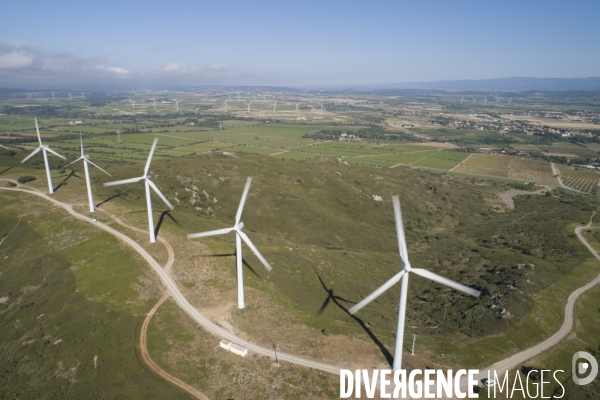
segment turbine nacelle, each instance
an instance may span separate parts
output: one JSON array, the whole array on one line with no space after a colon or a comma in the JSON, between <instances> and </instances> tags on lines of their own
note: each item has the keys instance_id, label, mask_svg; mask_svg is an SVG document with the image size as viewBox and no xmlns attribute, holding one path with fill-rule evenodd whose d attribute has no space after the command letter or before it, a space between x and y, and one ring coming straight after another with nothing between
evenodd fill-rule
<instances>
[{"instance_id":1,"label":"turbine nacelle","mask_svg":"<svg viewBox=\"0 0 600 400\"><path fill-rule=\"evenodd\" d=\"M409 272L413 269L412 268L409 262L407 262L401 261L401 264L404 271Z\"/></svg>"},{"instance_id":2,"label":"turbine nacelle","mask_svg":"<svg viewBox=\"0 0 600 400\"><path fill-rule=\"evenodd\" d=\"M243 222L239 222L236 226L234 226L233 230L237 232L239 232L243 229L244 225L244 223Z\"/></svg>"}]
</instances>

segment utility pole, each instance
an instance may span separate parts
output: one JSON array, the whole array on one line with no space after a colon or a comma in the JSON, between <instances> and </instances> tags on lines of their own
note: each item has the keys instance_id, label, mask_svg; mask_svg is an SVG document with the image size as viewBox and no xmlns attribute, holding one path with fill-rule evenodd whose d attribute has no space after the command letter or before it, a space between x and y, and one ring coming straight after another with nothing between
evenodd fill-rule
<instances>
[{"instance_id":1,"label":"utility pole","mask_svg":"<svg viewBox=\"0 0 600 400\"><path fill-rule=\"evenodd\" d=\"M277 354L277 350L279 350L279 345L274 343L273 342L273 346L275 353L275 355L277 366L281 366L280 365Z\"/></svg>"},{"instance_id":2,"label":"utility pole","mask_svg":"<svg viewBox=\"0 0 600 400\"><path fill-rule=\"evenodd\" d=\"M413 334L413 336L412 351L411 353L414 357L414 347L416 338L416 334Z\"/></svg>"}]
</instances>

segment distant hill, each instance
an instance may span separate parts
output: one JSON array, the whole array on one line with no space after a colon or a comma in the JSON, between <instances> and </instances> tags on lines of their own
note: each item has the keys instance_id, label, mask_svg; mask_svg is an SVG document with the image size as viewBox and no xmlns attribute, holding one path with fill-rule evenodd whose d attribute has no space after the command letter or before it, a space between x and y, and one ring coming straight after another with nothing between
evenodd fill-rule
<instances>
[{"instance_id":1,"label":"distant hill","mask_svg":"<svg viewBox=\"0 0 600 400\"><path fill-rule=\"evenodd\" d=\"M600 90L600 77L578 78L542 78L520 77L512 77L508 78L471 80L449 80L426 82L410 82L372 85L366 85L355 88L374 89L409 89L432 90L457 91L492 91L513 92L536 91L593 91Z\"/></svg>"}]
</instances>

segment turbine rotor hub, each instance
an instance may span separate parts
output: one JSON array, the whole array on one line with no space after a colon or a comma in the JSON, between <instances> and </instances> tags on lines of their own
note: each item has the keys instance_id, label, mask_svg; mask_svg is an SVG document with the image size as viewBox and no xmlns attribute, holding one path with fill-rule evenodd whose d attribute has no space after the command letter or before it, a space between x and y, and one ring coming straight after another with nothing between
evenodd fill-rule
<instances>
[{"instance_id":1,"label":"turbine rotor hub","mask_svg":"<svg viewBox=\"0 0 600 400\"><path fill-rule=\"evenodd\" d=\"M410 272L412 268L411 267L410 263L402 261L402 264L403 268L406 272Z\"/></svg>"},{"instance_id":2,"label":"turbine rotor hub","mask_svg":"<svg viewBox=\"0 0 600 400\"><path fill-rule=\"evenodd\" d=\"M234 230L239 231L243 230L244 224L243 222L239 222L234 228Z\"/></svg>"}]
</instances>

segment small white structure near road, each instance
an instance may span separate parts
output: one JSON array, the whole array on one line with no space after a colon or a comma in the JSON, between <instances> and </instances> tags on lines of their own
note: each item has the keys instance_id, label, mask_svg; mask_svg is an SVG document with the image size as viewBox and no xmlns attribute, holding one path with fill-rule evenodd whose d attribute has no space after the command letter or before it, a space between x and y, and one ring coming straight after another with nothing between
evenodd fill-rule
<instances>
[{"instance_id":1,"label":"small white structure near road","mask_svg":"<svg viewBox=\"0 0 600 400\"><path fill-rule=\"evenodd\" d=\"M244 357L248 354L248 350L244 347L225 339L224 339L220 341L220 347L233 353L241 356Z\"/></svg>"},{"instance_id":2,"label":"small white structure near road","mask_svg":"<svg viewBox=\"0 0 600 400\"><path fill-rule=\"evenodd\" d=\"M224 339L220 341L220 347L225 349L226 350L230 350L230 347L232 343L231 341Z\"/></svg>"}]
</instances>

